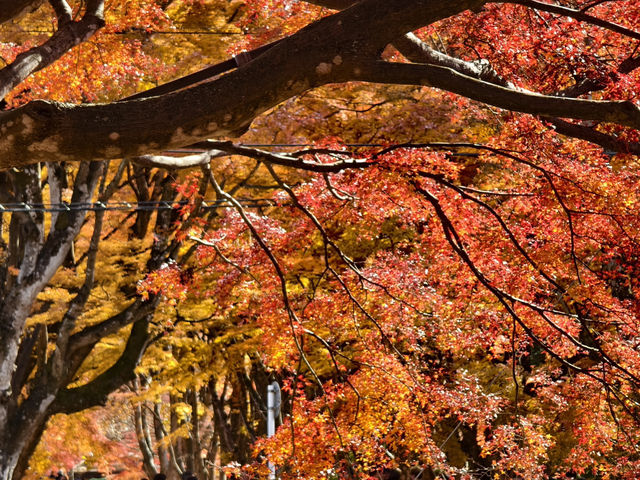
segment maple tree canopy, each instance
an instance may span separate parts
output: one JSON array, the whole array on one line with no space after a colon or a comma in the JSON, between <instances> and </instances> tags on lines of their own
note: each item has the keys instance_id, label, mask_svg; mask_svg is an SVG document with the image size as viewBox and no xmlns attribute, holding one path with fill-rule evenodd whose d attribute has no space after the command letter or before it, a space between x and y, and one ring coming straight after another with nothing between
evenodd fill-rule
<instances>
[{"instance_id":1,"label":"maple tree canopy","mask_svg":"<svg viewBox=\"0 0 640 480\"><path fill-rule=\"evenodd\" d=\"M160 468L176 477L192 465L202 477L211 465L253 478L264 478L267 455L283 479L379 478L397 467L417 478L607 478L636 479L640 470L640 295L640 163L640 11L637 0L517 0L501 2L478 0L85 0L0 0L0 89L0 480L22 479L32 458L34 477L50 466L38 442L54 414L71 414L99 405L126 383L134 394L136 432L148 478L158 473L147 422L153 416ZM283 423L271 439L261 438L265 419L260 397L274 377L283 385ZM190 47L179 45L182 35L192 35ZM187 435L190 448L172 448ZM202 447L206 430L211 448Z\"/></svg>"}]
</instances>

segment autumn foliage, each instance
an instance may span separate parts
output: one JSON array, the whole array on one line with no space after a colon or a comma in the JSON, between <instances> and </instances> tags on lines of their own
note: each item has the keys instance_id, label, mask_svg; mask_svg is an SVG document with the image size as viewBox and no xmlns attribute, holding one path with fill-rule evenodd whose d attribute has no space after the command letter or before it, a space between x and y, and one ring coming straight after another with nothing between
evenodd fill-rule
<instances>
[{"instance_id":1,"label":"autumn foliage","mask_svg":"<svg viewBox=\"0 0 640 480\"><path fill-rule=\"evenodd\" d=\"M104 411L54 417L31 461L31 479L58 465L82 461L79 451L92 449L91 463L107 471L117 458L132 472L131 447L140 447L140 474L196 472L203 478L266 478L267 460L277 466L279 479L373 479L397 470L407 479L634 479L640 477L640 347L640 208L638 131L612 113L606 122L522 113L521 99L493 101L491 95L475 94L489 85L496 96L540 94L534 98L623 102L638 108L640 11L635 1L484 2L413 32L429 65L475 77L477 91L464 96L407 81L333 83L303 92L257 117L238 139L210 143L214 155L191 170L168 170L133 159L104 166L101 193L118 202L155 202L166 210L105 212L94 285L73 331L82 331L138 302L154 302L146 350L134 374ZM112 102L244 51L288 36L354 2L313 1L106 1L105 27L48 67L29 77L5 98L8 111L37 99L83 103ZM82 282L75 276L90 254L97 213L85 223L75 241L77 259L63 266L39 295L27 328L59 325ZM51 28L51 12L43 8L20 22L2 25L1 57L7 64L40 40L30 31ZM128 327L103 338L70 379L74 387L98 378L126 347ZM274 437L265 438L264 398L266 385L275 379L282 387L282 417ZM400 41L379 52L383 61L405 66L415 61ZM88 443L65 443L71 429L90 432ZM20 265L10 264L1 278L18 277ZM172 156L205 151L198 143ZM11 233L2 230L2 253ZM106 436L109 420L119 428ZM45 200L54 198L41 181Z\"/></svg>"}]
</instances>

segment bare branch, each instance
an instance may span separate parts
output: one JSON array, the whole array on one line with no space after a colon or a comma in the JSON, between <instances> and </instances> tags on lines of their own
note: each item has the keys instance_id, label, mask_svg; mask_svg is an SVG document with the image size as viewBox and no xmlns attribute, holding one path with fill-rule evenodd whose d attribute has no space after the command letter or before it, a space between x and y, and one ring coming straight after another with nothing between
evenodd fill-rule
<instances>
[{"instance_id":1,"label":"bare branch","mask_svg":"<svg viewBox=\"0 0 640 480\"><path fill-rule=\"evenodd\" d=\"M600 146L607 151L617 153L627 153L635 155L640 155L640 143L636 142L625 142L616 137L596 130L592 127L572 123L559 119L549 119L550 124L554 127L555 131L563 135L587 141Z\"/></svg>"},{"instance_id":2,"label":"bare branch","mask_svg":"<svg viewBox=\"0 0 640 480\"><path fill-rule=\"evenodd\" d=\"M238 270L242 273L247 275L253 279L259 286L261 282L251 273L251 271L247 268L242 266L234 262L223 254L217 244L205 240L194 236L190 234L188 238L197 243L205 246L213 248L219 257L226 263L230 265Z\"/></svg>"},{"instance_id":3,"label":"bare branch","mask_svg":"<svg viewBox=\"0 0 640 480\"><path fill-rule=\"evenodd\" d=\"M225 152L212 150L203 153L179 157L163 155L145 155L137 157L131 159L131 161L139 165L147 167L154 167L170 169L179 169L196 167L208 164L212 159L229 155Z\"/></svg>"},{"instance_id":4,"label":"bare branch","mask_svg":"<svg viewBox=\"0 0 640 480\"><path fill-rule=\"evenodd\" d=\"M324 163L312 162L298 158L299 154L295 153L290 154L274 153L254 148L236 145L231 142L217 141L210 140L193 145L195 147L214 148L218 149L218 153L243 156L267 163L294 168L302 170L317 172L334 173L349 169L359 169L368 167L372 164L368 160L350 159L341 160L330 163ZM308 152L298 152L305 155Z\"/></svg>"},{"instance_id":5,"label":"bare branch","mask_svg":"<svg viewBox=\"0 0 640 480\"><path fill-rule=\"evenodd\" d=\"M508 88L515 88L511 84L498 75L491 66L488 61L479 61L471 62L447 55L430 47L414 34L410 33L393 41L393 44L403 56L415 63L426 63L440 66L450 68L464 75Z\"/></svg>"},{"instance_id":6,"label":"bare branch","mask_svg":"<svg viewBox=\"0 0 640 480\"><path fill-rule=\"evenodd\" d=\"M412 33L394 41L394 46L408 59L416 63L428 63L450 68L461 74L494 84L526 93L534 93L529 91L515 87L498 75L488 62L470 62L459 59L434 50ZM640 154L640 144L621 141L615 137L598 131L591 127L568 122L557 118L548 118L547 120L554 126L556 131L563 135L584 140L599 145L608 151L636 154ZM605 87L604 83L591 79L586 79L558 92L553 96L572 98L601 89ZM622 73L629 73L640 66L640 57L631 57L621 63L618 70Z\"/></svg>"},{"instance_id":7,"label":"bare branch","mask_svg":"<svg viewBox=\"0 0 640 480\"><path fill-rule=\"evenodd\" d=\"M298 352L320 388L324 391L324 386L322 382L307 358L296 332L296 326L301 324L301 323L291 304L284 271L276 257L247 215L243 207L237 200L222 189L215 178L211 170L208 170L209 179L217 194L231 203L242 219L244 223L248 228L252 236L265 254L274 268L280 284L284 308L287 314L289 320L290 332L296 346ZM334 423L337 434L340 435L339 431Z\"/></svg>"},{"instance_id":8,"label":"bare branch","mask_svg":"<svg viewBox=\"0 0 640 480\"><path fill-rule=\"evenodd\" d=\"M148 331L149 318L147 317L135 322L133 326L123 353L114 364L103 373L88 383L80 386L63 390L59 393L51 407L52 413L71 413L98 405L104 404L109 394L124 383L135 378L134 370L148 343L149 336Z\"/></svg>"},{"instance_id":9,"label":"bare branch","mask_svg":"<svg viewBox=\"0 0 640 480\"><path fill-rule=\"evenodd\" d=\"M155 301L145 302L139 299L137 299L122 311L95 325L87 327L71 336L70 341L70 348L73 352L82 350L91 346L106 336L116 332L125 326L135 322L145 315L150 314L155 310Z\"/></svg>"}]
</instances>

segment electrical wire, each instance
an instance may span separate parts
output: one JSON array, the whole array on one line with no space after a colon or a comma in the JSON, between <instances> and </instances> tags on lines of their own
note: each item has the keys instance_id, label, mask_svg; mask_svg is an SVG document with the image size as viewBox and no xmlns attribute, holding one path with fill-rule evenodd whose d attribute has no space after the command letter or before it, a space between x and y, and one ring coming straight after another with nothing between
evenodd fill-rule
<instances>
[{"instance_id":1,"label":"electrical wire","mask_svg":"<svg viewBox=\"0 0 640 480\"><path fill-rule=\"evenodd\" d=\"M140 29L138 30L133 30L117 32L102 32L103 35L124 35L147 34L178 35L209 35L232 36L241 36L254 34L257 32L245 31L240 32L232 31L221 31L199 30L152 30ZM52 35L55 31L34 29L26 29L22 30L6 31L1 33L20 34L45 34Z\"/></svg>"},{"instance_id":2,"label":"electrical wire","mask_svg":"<svg viewBox=\"0 0 640 480\"><path fill-rule=\"evenodd\" d=\"M190 203L186 200L172 202L162 201L120 202L97 202L59 203L27 203L23 202L7 203L0 203L0 213L27 212L44 212L48 213L59 212L98 211L146 211L175 210ZM253 208L268 207L276 205L271 199L246 199L237 201L247 208ZM207 210L223 208L234 208L228 202L219 200L204 200L200 208Z\"/></svg>"}]
</instances>

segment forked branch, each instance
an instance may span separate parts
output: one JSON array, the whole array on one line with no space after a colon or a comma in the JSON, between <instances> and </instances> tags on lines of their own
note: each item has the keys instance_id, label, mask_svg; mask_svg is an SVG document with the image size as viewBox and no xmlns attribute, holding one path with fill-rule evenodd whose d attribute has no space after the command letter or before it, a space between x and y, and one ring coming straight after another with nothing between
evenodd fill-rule
<instances>
[{"instance_id":1,"label":"forked branch","mask_svg":"<svg viewBox=\"0 0 640 480\"><path fill-rule=\"evenodd\" d=\"M86 41L105 25L103 9L105 0L93 0L88 2L85 13L81 19L77 21L71 20L71 10L65 0L52 0L52 4L59 20L58 30L43 44L28 50L17 56L13 62L0 70L0 98L3 98L31 74L48 66L74 47Z\"/></svg>"}]
</instances>

